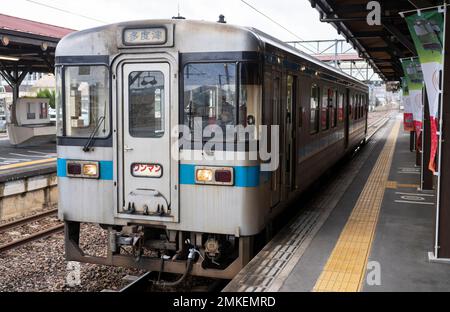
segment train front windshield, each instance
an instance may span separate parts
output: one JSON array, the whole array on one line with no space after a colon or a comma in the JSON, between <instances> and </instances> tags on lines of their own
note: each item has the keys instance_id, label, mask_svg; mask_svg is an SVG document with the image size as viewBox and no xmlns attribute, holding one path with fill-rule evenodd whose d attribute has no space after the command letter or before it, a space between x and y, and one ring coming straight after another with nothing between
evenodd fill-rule
<instances>
[{"instance_id":1,"label":"train front windshield","mask_svg":"<svg viewBox=\"0 0 450 312\"><path fill-rule=\"evenodd\" d=\"M196 126L195 123L199 123L200 129L213 124L221 126L231 125L235 125L236 121L236 64L232 63L205 63L201 64L186 64L184 71L184 92L185 114L185 124L192 129Z\"/></svg>"},{"instance_id":2,"label":"train front windshield","mask_svg":"<svg viewBox=\"0 0 450 312\"><path fill-rule=\"evenodd\" d=\"M67 66L61 74L64 78L64 97L62 101L64 116L58 115L58 134L69 137L88 138L93 135L96 137L103 138L108 136L110 132L110 102L109 71L107 67L95 65L95 66Z\"/></svg>"},{"instance_id":3,"label":"train front windshield","mask_svg":"<svg viewBox=\"0 0 450 312\"><path fill-rule=\"evenodd\" d=\"M189 127L192 131L197 127L201 129L211 125L218 126L224 129L228 126L243 125L257 125L259 121L258 108L261 98L261 82L258 65L253 63L242 63L238 64L229 62L231 63L197 63L187 64L184 68L184 124Z\"/></svg>"}]
</instances>

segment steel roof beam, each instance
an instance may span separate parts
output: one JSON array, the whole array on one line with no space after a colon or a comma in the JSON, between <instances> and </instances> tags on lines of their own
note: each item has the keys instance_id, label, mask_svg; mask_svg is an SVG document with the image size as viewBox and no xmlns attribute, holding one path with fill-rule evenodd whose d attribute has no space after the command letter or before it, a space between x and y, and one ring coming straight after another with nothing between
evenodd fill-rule
<instances>
[{"instance_id":1,"label":"steel roof beam","mask_svg":"<svg viewBox=\"0 0 450 312\"><path fill-rule=\"evenodd\" d=\"M434 5L433 3L427 0L408 0L411 4L417 8L417 9L430 7Z\"/></svg>"},{"instance_id":2,"label":"steel roof beam","mask_svg":"<svg viewBox=\"0 0 450 312\"><path fill-rule=\"evenodd\" d=\"M388 31L403 45L415 55L417 55L417 53L416 49L414 45L397 27L392 24L388 22L384 22L383 24L382 22L383 27Z\"/></svg>"},{"instance_id":3,"label":"steel roof beam","mask_svg":"<svg viewBox=\"0 0 450 312\"><path fill-rule=\"evenodd\" d=\"M367 20L367 16L358 16L356 17L329 17L321 18L320 21L329 23L330 22L337 22L356 21L365 21ZM383 21L394 20L399 20L404 19L400 16L381 16L381 20Z\"/></svg>"},{"instance_id":4,"label":"steel roof beam","mask_svg":"<svg viewBox=\"0 0 450 312\"><path fill-rule=\"evenodd\" d=\"M343 14L360 13L364 12L368 13L367 5L366 3L364 4L351 4L343 6L335 7L333 7L333 13L339 15ZM397 1L390 1L382 4L382 6L385 13L388 10L397 9L398 5Z\"/></svg>"},{"instance_id":5,"label":"steel roof beam","mask_svg":"<svg viewBox=\"0 0 450 312\"><path fill-rule=\"evenodd\" d=\"M370 55L365 48L358 39L347 26L342 22L336 22L330 22L337 30L339 34L343 34L343 35L348 41L352 43L357 52L364 57L367 58L367 62L373 67L374 71L378 73L383 80L387 79L386 75L377 67L376 63L372 60ZM338 15L333 11L333 8L337 7L335 1L331 0L310 0L312 7L317 9L321 15L321 19L323 19L324 15L331 16L338 19ZM372 38L375 36L374 32L366 32L358 35L367 35L368 38ZM386 33L380 32L378 37L384 37Z\"/></svg>"},{"instance_id":6,"label":"steel roof beam","mask_svg":"<svg viewBox=\"0 0 450 312\"><path fill-rule=\"evenodd\" d=\"M382 31L365 31L363 32L354 32L352 37L349 37L349 39L360 39L378 37L382 37L386 36L386 33Z\"/></svg>"}]
</instances>

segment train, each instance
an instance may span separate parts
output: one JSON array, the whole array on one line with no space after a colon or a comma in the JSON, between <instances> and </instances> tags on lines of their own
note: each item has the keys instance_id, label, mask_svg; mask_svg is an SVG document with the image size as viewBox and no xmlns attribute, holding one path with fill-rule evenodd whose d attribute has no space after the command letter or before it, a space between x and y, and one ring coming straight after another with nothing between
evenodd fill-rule
<instances>
[{"instance_id":1,"label":"train","mask_svg":"<svg viewBox=\"0 0 450 312\"><path fill-rule=\"evenodd\" d=\"M368 86L337 69L255 28L238 26L222 22L211 22L182 19L162 19L123 22L71 33L57 43L55 63L57 118L57 169L59 198L58 215L65 225L65 255L67 260L225 279L231 279L250 261L255 245L270 226L273 219L338 161L364 143L367 134ZM107 233L104 243L107 252L101 256L88 254L80 243L81 223L99 224Z\"/></svg>"}]
</instances>

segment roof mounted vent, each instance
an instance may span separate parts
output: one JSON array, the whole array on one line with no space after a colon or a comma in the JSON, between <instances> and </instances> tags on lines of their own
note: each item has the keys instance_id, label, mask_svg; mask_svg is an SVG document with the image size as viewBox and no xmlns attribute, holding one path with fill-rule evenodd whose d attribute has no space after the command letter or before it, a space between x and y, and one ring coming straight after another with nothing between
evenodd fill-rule
<instances>
[{"instance_id":1,"label":"roof mounted vent","mask_svg":"<svg viewBox=\"0 0 450 312\"><path fill-rule=\"evenodd\" d=\"M226 23L225 18L225 16L221 14L220 16L219 14L219 21L218 19L217 23L224 23L225 24Z\"/></svg>"}]
</instances>

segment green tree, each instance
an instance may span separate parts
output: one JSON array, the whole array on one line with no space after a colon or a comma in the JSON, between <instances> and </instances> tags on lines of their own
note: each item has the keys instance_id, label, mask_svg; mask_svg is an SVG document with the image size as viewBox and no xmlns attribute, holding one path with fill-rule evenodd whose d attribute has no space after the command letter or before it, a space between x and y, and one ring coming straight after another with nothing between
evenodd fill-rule
<instances>
[{"instance_id":1,"label":"green tree","mask_svg":"<svg viewBox=\"0 0 450 312\"><path fill-rule=\"evenodd\" d=\"M49 89L40 89L37 93L37 98L48 98L49 100L49 106L54 109L55 107L55 92L54 90L50 91Z\"/></svg>"}]
</instances>

